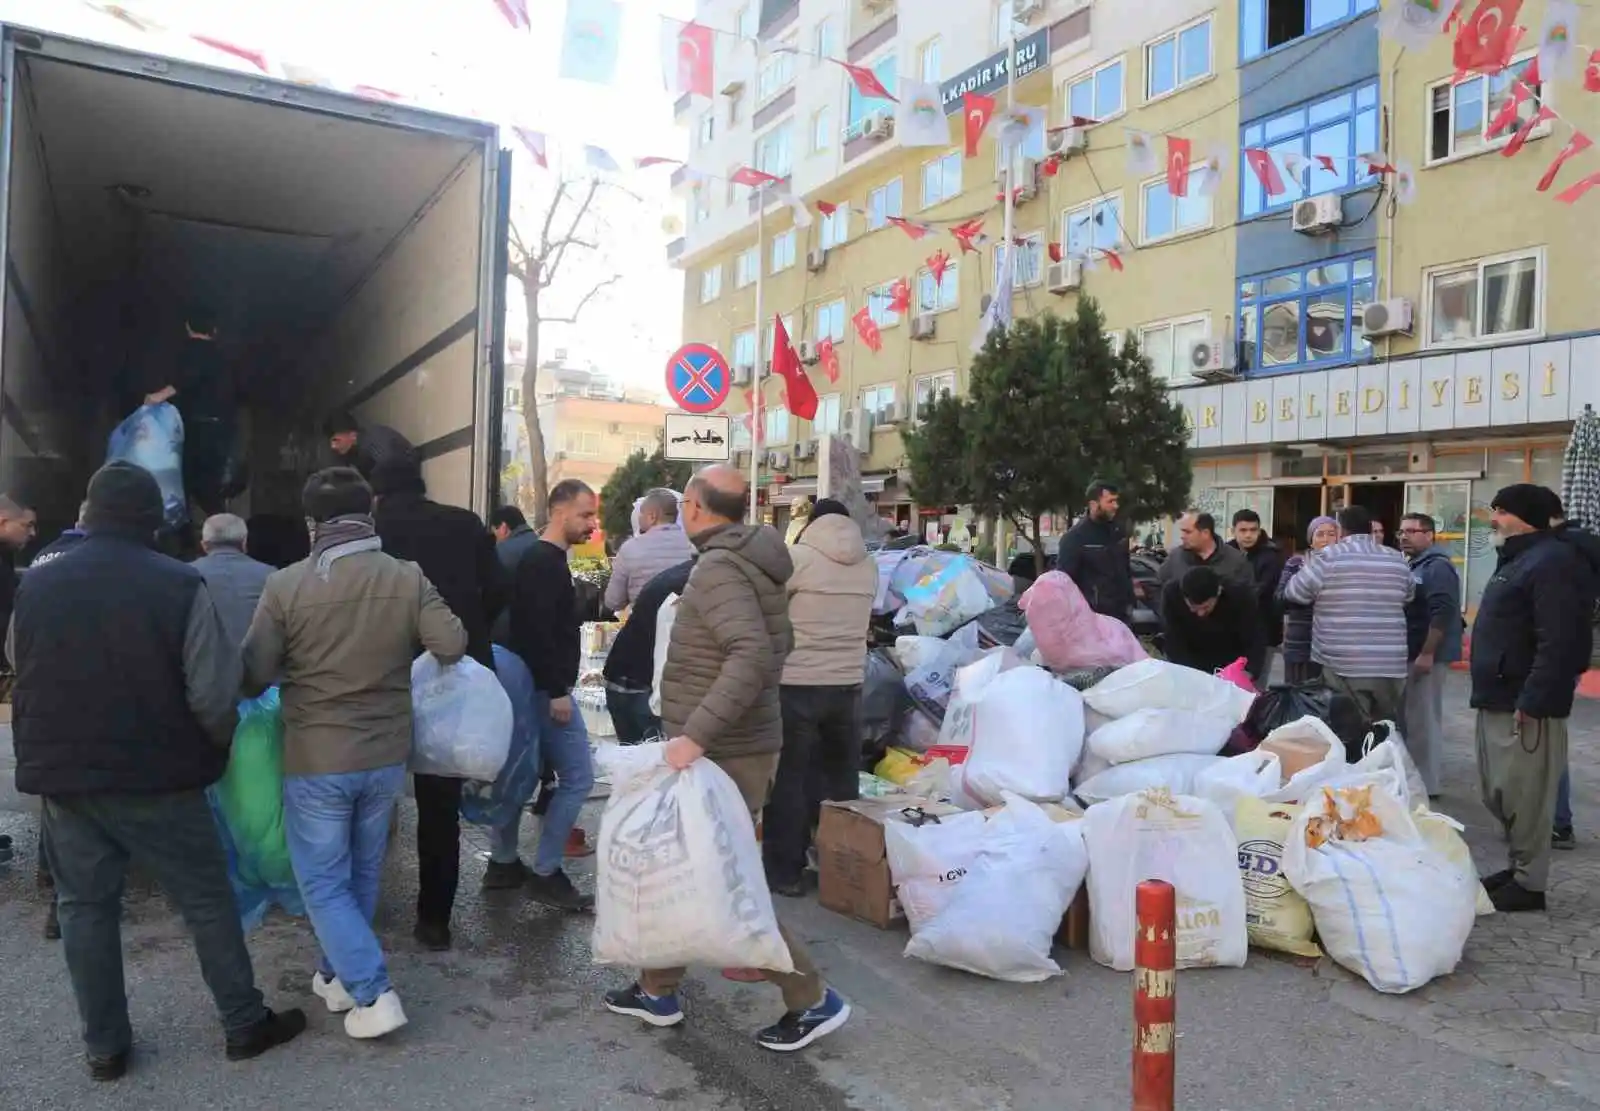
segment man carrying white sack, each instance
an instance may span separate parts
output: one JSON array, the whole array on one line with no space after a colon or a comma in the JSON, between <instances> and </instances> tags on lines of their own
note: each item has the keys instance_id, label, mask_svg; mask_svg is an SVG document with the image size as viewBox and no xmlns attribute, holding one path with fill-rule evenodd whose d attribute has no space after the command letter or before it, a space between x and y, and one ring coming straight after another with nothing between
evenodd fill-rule
<instances>
[{"instance_id":1,"label":"man carrying white sack","mask_svg":"<svg viewBox=\"0 0 1600 1111\"><path fill-rule=\"evenodd\" d=\"M699 472L686 489L681 517L685 531L700 555L678 606L662 681L662 714L667 764L681 770L703 757L711 759L734 781L754 818L764 808L783 744L778 684L793 641L785 585L794 567L781 537L770 526L741 524L749 489L738 469L719 463ZM796 971L765 974L781 990L787 1011L779 1021L757 1033L758 1044L775 1051L796 1051L841 1027L851 1014L849 1004L822 980L802 945L779 925ZM606 1008L663 1028L684 1020L676 992L686 969L642 969L635 984L605 994Z\"/></svg>"}]
</instances>

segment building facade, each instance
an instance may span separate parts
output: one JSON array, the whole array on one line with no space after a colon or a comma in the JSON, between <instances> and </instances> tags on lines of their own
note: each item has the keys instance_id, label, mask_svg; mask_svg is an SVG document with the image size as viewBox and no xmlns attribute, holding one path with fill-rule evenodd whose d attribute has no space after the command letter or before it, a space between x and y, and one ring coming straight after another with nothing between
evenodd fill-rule
<instances>
[{"instance_id":1,"label":"building facade","mask_svg":"<svg viewBox=\"0 0 1600 1111\"><path fill-rule=\"evenodd\" d=\"M1535 126L1516 158L1500 156L1515 127L1493 136L1489 127L1536 53L1531 38L1505 74L1454 81L1449 36L1406 52L1378 35L1378 0L1159 0L1141 5L1040 0L954 0L937 6L878 0L702 0L696 18L720 32L716 98L680 100L679 119L694 132L689 167L677 176L688 208L685 239L672 249L685 274L684 338L712 343L751 371L767 407L761 449L775 490L808 492L813 437L840 430L860 438L865 479L889 513L913 521L899 433L932 392L963 389L973 333L994 283L1001 219L994 144L962 158L959 95L968 88L1001 96L1015 17L1015 103L1047 109L1050 128L1093 119L1053 175L1038 174L1014 218L1020 249L1014 313L1072 312L1077 291L1052 292L1046 245L1092 259L1115 250L1124 268L1085 267L1078 289L1098 299L1110 328L1136 338L1191 419L1195 503L1223 515L1250 506L1285 543L1302 542L1310 518L1348 503L1366 504L1393 534L1403 511L1424 510L1439 518L1474 603L1494 562L1487 541L1487 501L1499 485L1525 479L1559 487L1561 451L1573 418L1600 393L1587 357L1600 352L1583 296L1600 264L1577 232L1583 211L1533 187L1576 127L1588 133L1598 112L1576 78L1541 87L1517 111L1520 125L1547 103L1561 118ZM781 314L795 340L839 342L839 381L811 368L823 404L812 423L785 414L757 364L771 343L754 318L754 272L763 270L764 317ZM950 149L905 149L878 120L894 105L860 97L835 59L870 67L892 93L900 73L938 82L952 120ZM1132 174L1126 146L1129 129L1190 139L1197 168L1187 197L1171 197L1162 176ZM752 191L726 180L742 164L778 175L797 199L850 206L801 228L783 203L766 208L759 253ZM960 253L947 228L980 217L991 240L981 253ZM873 354L854 337L849 317L865 305L881 328L883 349ZM916 323L892 315L883 291L898 277L909 280ZM1270 150L1284 183L1270 194L1243 151ZM956 264L936 283L924 260L942 248ZM932 234L913 240L890 217L929 222ZM1540 27L1544 0L1528 0L1519 23ZM1593 171L1579 156L1560 184ZM1027 149L1029 174L1051 151Z\"/></svg>"},{"instance_id":2,"label":"building facade","mask_svg":"<svg viewBox=\"0 0 1600 1111\"><path fill-rule=\"evenodd\" d=\"M545 449L549 487L572 477L583 481L598 491L629 456L639 451L653 453L661 443L667 410L657 394L631 389L592 367L568 360L564 351L558 350L553 359L541 365L538 380L537 412Z\"/></svg>"}]
</instances>

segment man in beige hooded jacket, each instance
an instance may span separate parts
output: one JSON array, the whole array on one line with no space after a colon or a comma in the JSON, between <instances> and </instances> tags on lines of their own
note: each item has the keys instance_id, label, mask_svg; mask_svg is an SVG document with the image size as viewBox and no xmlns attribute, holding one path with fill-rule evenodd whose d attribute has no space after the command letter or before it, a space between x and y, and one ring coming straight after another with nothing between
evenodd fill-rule
<instances>
[{"instance_id":1,"label":"man in beige hooded jacket","mask_svg":"<svg viewBox=\"0 0 1600 1111\"><path fill-rule=\"evenodd\" d=\"M877 569L866 548L862 532L841 502L821 498L790 549L795 571L786 583L795 644L785 664L779 693L784 739L777 776L763 816L763 851L769 885L776 894L801 896L806 858L822 801L857 798L862 729L861 704L868 626L877 586Z\"/></svg>"}]
</instances>

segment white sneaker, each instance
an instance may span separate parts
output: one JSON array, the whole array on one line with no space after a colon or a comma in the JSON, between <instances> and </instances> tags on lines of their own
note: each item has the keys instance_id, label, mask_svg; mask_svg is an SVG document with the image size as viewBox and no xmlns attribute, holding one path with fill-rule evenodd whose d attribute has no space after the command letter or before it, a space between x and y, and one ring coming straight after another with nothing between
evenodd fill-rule
<instances>
[{"instance_id":1,"label":"white sneaker","mask_svg":"<svg viewBox=\"0 0 1600 1111\"><path fill-rule=\"evenodd\" d=\"M338 978L327 978L319 971L313 975L312 993L324 1001L330 1013L339 1014L350 1011L356 1007L355 1001L348 993Z\"/></svg>"},{"instance_id":2,"label":"white sneaker","mask_svg":"<svg viewBox=\"0 0 1600 1111\"><path fill-rule=\"evenodd\" d=\"M357 1006L346 1015L344 1023L346 1034L355 1039L372 1039L384 1036L406 1025L408 1021L397 994L392 990L384 993L370 1006Z\"/></svg>"}]
</instances>

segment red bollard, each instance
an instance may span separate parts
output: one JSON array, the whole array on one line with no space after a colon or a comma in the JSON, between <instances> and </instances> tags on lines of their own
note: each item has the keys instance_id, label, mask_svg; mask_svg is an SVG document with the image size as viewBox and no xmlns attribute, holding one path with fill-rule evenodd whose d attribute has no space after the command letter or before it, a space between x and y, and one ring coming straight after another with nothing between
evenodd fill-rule
<instances>
[{"instance_id":1,"label":"red bollard","mask_svg":"<svg viewBox=\"0 0 1600 1111\"><path fill-rule=\"evenodd\" d=\"M1175 1027L1176 1009L1175 986L1176 940L1175 889L1163 880L1141 881L1136 890L1136 925L1133 1011L1135 1028L1132 1062L1132 1111L1173 1111L1175 1102Z\"/></svg>"}]
</instances>

